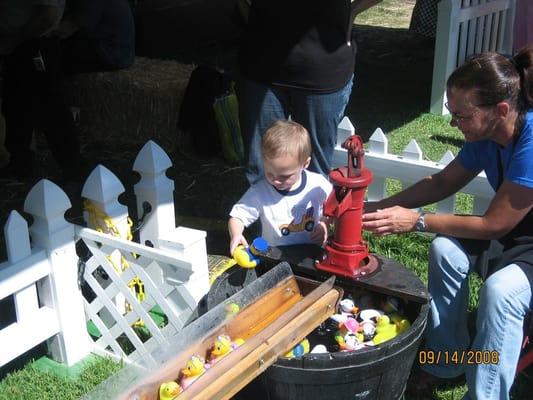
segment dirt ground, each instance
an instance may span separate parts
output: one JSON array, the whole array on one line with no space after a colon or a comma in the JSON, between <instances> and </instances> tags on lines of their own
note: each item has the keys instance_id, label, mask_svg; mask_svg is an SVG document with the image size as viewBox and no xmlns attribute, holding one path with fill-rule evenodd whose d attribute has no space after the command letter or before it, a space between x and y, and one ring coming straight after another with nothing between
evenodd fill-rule
<instances>
[{"instance_id":1,"label":"dirt ground","mask_svg":"<svg viewBox=\"0 0 533 400\"><path fill-rule=\"evenodd\" d=\"M353 92L346 113L355 125L357 133L367 140L376 127L381 127L386 133L428 110L429 104L433 50L432 44L422 38L414 36L404 29L399 29L365 26L356 26L354 32L358 45L358 51ZM182 147L170 155L174 165L167 173L175 182L175 198L176 212L179 224L208 231L208 251L213 254L226 254L227 240L224 221L231 206L245 190L244 168L226 165L220 157L204 157ZM120 199L133 208L132 185L139 179L131 169L135 156L144 143L133 142L119 147L113 145L112 132L106 141L96 140L90 131L82 131L82 153L94 164L101 163L114 172L124 183L127 192ZM24 198L36 181L24 183L0 180L0 222L5 223L10 211L14 209L22 213ZM59 181L59 173L42 138L38 137L36 143L41 175L55 182ZM78 223L81 219L81 206L80 193L82 182L62 186L74 205L67 213L67 218ZM2 231L0 250L1 259L5 259L5 248Z\"/></svg>"}]
</instances>

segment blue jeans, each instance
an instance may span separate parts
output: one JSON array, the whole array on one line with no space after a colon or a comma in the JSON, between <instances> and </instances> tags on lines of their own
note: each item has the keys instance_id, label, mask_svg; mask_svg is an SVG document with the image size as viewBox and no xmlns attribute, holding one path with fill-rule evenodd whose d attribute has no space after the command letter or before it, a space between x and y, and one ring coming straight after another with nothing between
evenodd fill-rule
<instances>
[{"instance_id":1,"label":"blue jeans","mask_svg":"<svg viewBox=\"0 0 533 400\"><path fill-rule=\"evenodd\" d=\"M251 185L261 179L264 175L261 154L261 138L267 128L276 120L289 118L301 124L309 131L312 145L312 157L309 169L327 176L331 168L331 161L336 142L337 128L343 116L350 97L353 81L353 76L344 87L337 92L324 94L313 93L305 90L265 85L241 78L237 86L237 95L239 103L239 116L246 154L247 164L246 176Z\"/></svg>"},{"instance_id":2,"label":"blue jeans","mask_svg":"<svg viewBox=\"0 0 533 400\"><path fill-rule=\"evenodd\" d=\"M429 259L429 291L432 297L429 321L426 336L426 347L441 355L441 363L434 365L425 364L422 368L427 372L438 377L449 378L465 373L468 389L464 399L490 400L495 399L509 399L509 394L513 381L522 343L524 317L532 306L533 268L511 264L489 276L480 290L476 328L477 334L471 342L467 327L467 309L469 293L468 276L473 268L459 242L453 238L437 237L431 244ZM455 353L461 357L462 352L470 349L474 351L471 355L480 357L492 352L495 357L491 362L480 362L481 358L473 359L473 364L459 363L451 360L451 355ZM448 363L444 359L445 351L449 354Z\"/></svg>"}]
</instances>

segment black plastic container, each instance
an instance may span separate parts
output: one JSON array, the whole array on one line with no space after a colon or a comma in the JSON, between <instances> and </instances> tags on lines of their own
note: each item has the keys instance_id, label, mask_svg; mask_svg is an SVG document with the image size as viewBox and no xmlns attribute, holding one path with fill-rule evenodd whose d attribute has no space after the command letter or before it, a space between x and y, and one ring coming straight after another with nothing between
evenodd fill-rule
<instances>
[{"instance_id":1,"label":"black plastic container","mask_svg":"<svg viewBox=\"0 0 533 400\"><path fill-rule=\"evenodd\" d=\"M346 295L351 294L354 299L360 294L395 295L392 290L397 289L396 295L404 301L403 313L412 323L410 328L396 337L379 345L350 352L333 352L321 354L309 354L293 359L281 358L236 395L235 400L323 400L327 399L342 400L364 399L369 400L393 400L401 397L420 345L426 324L429 307L427 290L418 277L404 266L392 260L380 257L381 274L372 278L373 284L339 279L335 284L342 287ZM255 269L247 270L240 268L233 268L227 271L214 283L208 296L208 304L213 305L219 303L279 261L264 259L267 264ZM288 259L295 273L321 280L321 273L314 273L306 260L298 261L298 255L283 253L280 259ZM305 255L310 253L309 248L303 248ZM310 337L311 345L315 344Z\"/></svg>"},{"instance_id":2,"label":"black plastic container","mask_svg":"<svg viewBox=\"0 0 533 400\"><path fill-rule=\"evenodd\" d=\"M419 304L413 303L409 305L408 315L414 312L418 314L409 330L395 338L380 345L352 352L342 352L319 354L309 354L299 358L289 359L281 358L245 388L236 398L240 399L319 400L329 399L342 400L354 399L381 400L399 399L402 395L415 358L417 354L427 320L428 304Z\"/></svg>"}]
</instances>

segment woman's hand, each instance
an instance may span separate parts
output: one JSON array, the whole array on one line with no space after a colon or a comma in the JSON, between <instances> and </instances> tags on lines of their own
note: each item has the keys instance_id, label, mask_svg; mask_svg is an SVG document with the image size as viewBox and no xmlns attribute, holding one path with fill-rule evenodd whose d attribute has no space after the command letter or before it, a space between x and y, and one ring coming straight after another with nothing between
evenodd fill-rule
<instances>
[{"instance_id":1,"label":"woman's hand","mask_svg":"<svg viewBox=\"0 0 533 400\"><path fill-rule=\"evenodd\" d=\"M362 214L363 228L366 230L378 235L383 235L403 233L413 231L417 220L420 214L409 209L398 206L387 208L368 213Z\"/></svg>"}]
</instances>

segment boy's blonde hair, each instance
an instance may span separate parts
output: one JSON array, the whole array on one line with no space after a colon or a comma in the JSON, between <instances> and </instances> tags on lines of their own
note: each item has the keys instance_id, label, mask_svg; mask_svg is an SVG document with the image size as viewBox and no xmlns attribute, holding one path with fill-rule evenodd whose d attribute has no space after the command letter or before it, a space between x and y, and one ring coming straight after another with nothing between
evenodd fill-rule
<instances>
[{"instance_id":1,"label":"boy's blonde hair","mask_svg":"<svg viewBox=\"0 0 533 400\"><path fill-rule=\"evenodd\" d=\"M290 155L296 157L301 165L305 164L311 153L311 141L307 130L301 125L293 121L281 120L277 120L268 128L262 138L261 149L263 158L268 159L272 159L283 156Z\"/></svg>"}]
</instances>

